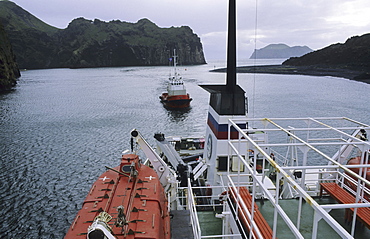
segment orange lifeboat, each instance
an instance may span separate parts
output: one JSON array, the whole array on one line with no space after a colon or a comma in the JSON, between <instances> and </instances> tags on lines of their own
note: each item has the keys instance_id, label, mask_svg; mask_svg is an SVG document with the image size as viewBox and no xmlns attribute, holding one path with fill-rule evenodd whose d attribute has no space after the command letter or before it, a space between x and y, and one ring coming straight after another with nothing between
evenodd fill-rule
<instances>
[{"instance_id":1,"label":"orange lifeboat","mask_svg":"<svg viewBox=\"0 0 370 239\"><path fill-rule=\"evenodd\" d=\"M73 221L65 237L66 239L73 238L85 238L94 239L98 238L153 239L170 239L170 220L167 199L162 186L155 171L151 168L140 163L137 155L133 154L123 155L120 166L114 168L110 168L99 177L93 185L84 201L80 210Z\"/></svg>"}]
</instances>

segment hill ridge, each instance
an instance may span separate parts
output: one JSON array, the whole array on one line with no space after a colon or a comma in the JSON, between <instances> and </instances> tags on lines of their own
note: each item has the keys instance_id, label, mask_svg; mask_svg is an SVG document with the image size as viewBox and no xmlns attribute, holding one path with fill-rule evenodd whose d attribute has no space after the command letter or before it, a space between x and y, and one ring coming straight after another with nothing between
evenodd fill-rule
<instances>
[{"instance_id":1,"label":"hill ridge","mask_svg":"<svg viewBox=\"0 0 370 239\"><path fill-rule=\"evenodd\" d=\"M179 63L185 65L202 64L206 63L200 38L187 26L164 28L160 28L156 24L145 18L133 23L117 20L106 22L98 19L90 20L80 17L72 20L65 29L58 29L45 23L11 1L0 1L0 13L7 12L7 14L0 14L0 22L3 22L11 43L20 68L33 69L71 67L69 68L89 67L128 66L168 65L168 60L172 55L173 49L177 49Z\"/></svg>"},{"instance_id":2,"label":"hill ridge","mask_svg":"<svg viewBox=\"0 0 370 239\"><path fill-rule=\"evenodd\" d=\"M330 45L326 47L313 52L307 54L301 57L293 57L283 62L283 65L300 66L312 66L319 65L322 67L326 66L333 68L340 68L357 70L369 72L370 70L370 33L359 36L353 36L347 39L345 43L337 43Z\"/></svg>"},{"instance_id":3,"label":"hill ridge","mask_svg":"<svg viewBox=\"0 0 370 239\"><path fill-rule=\"evenodd\" d=\"M251 56L250 55L250 59L266 59L283 58L298 57L313 51L313 50L306 46L295 46L291 47L286 44L282 43L273 43L275 44L270 44L260 49L255 49Z\"/></svg>"}]
</instances>

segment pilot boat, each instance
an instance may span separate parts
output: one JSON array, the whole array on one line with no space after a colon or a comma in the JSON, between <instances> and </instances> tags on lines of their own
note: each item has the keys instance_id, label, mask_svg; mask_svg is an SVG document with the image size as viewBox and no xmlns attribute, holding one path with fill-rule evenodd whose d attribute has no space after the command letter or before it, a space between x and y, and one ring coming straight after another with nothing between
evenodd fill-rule
<instances>
[{"instance_id":1,"label":"pilot boat","mask_svg":"<svg viewBox=\"0 0 370 239\"><path fill-rule=\"evenodd\" d=\"M177 71L177 59L176 52L174 49L173 63L174 65L173 70L174 68L174 73L170 75L168 80L169 80L167 87L167 92L161 93L163 94L159 97L164 106L171 109L178 109L187 108L189 107L192 100L186 90L183 79Z\"/></svg>"}]
</instances>

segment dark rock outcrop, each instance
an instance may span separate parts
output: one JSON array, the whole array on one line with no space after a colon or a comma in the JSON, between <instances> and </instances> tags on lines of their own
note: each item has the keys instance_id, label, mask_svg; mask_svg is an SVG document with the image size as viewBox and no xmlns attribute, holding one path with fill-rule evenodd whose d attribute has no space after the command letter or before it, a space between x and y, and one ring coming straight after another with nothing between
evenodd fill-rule
<instances>
[{"instance_id":1,"label":"dark rock outcrop","mask_svg":"<svg viewBox=\"0 0 370 239\"><path fill-rule=\"evenodd\" d=\"M298 66L319 66L322 68L326 67L329 68L334 68L354 70L365 72L359 77L366 77L370 71L370 34L365 34L361 36L354 36L348 39L345 43L341 43L333 44L329 46L324 48L310 53L298 58L291 58L282 63L283 65Z\"/></svg>"},{"instance_id":2,"label":"dark rock outcrop","mask_svg":"<svg viewBox=\"0 0 370 239\"><path fill-rule=\"evenodd\" d=\"M6 33L1 23L0 24L0 92L5 91L10 89L14 86L16 85L16 79L20 76L20 72L17 65L10 42L9 41Z\"/></svg>"},{"instance_id":3,"label":"dark rock outcrop","mask_svg":"<svg viewBox=\"0 0 370 239\"><path fill-rule=\"evenodd\" d=\"M344 44L337 43L316 51L312 52L300 57L293 57L285 61L280 65L241 66L237 68L237 73L251 73L274 74L291 74L304 75L327 76L341 77L370 84L370 34L366 34L361 36L356 36L349 38ZM216 69L215 72L225 72L227 69Z\"/></svg>"},{"instance_id":4,"label":"dark rock outcrop","mask_svg":"<svg viewBox=\"0 0 370 239\"><path fill-rule=\"evenodd\" d=\"M192 31L189 27L169 28L160 28L156 25L147 19L143 19L134 24L118 21L104 22L96 19L93 21L79 18L72 21L66 29L58 32L58 41L64 44L58 48L63 50L57 53L58 61L62 67L86 67L107 66L152 65L168 65L169 59L172 55L173 49L176 49L179 56L179 63L184 65L195 64L204 64L205 60L200 39Z\"/></svg>"},{"instance_id":5,"label":"dark rock outcrop","mask_svg":"<svg viewBox=\"0 0 370 239\"><path fill-rule=\"evenodd\" d=\"M299 57L313 51L313 50L306 46L297 46L289 47L288 45L284 44L272 44L260 49L256 49L251 56L250 59L269 59L278 58L282 59L286 58L287 59L291 57Z\"/></svg>"},{"instance_id":6,"label":"dark rock outcrop","mask_svg":"<svg viewBox=\"0 0 370 239\"><path fill-rule=\"evenodd\" d=\"M34 69L39 68L51 68L68 67L72 68L87 67L126 66L168 65L168 60L172 55L173 49L177 49L179 64L206 64L205 60L202 45L199 37L187 26L166 28L159 27L146 18L134 23L123 22L118 20L106 22L95 19L94 21L81 18L74 19L66 29L58 29L43 22L10 1L0 1L0 21L3 22L17 58L20 68Z\"/></svg>"}]
</instances>

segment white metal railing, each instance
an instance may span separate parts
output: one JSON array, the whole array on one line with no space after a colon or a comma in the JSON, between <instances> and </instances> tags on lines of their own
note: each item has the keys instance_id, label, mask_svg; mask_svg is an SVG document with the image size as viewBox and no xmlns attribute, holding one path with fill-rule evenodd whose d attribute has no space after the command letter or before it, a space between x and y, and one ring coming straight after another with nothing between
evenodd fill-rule
<instances>
[{"instance_id":1,"label":"white metal railing","mask_svg":"<svg viewBox=\"0 0 370 239\"><path fill-rule=\"evenodd\" d=\"M263 148L278 146L292 146L292 144L269 144L265 142L259 144L253 141L248 132L249 129L240 129L237 124L237 120L229 120L229 133L232 127L239 132L239 140L230 140L230 132L228 145L232 155L236 154L240 161L252 176L254 182L260 186L269 200L275 208L274 225L273 224L274 236L276 236L275 231L277 224L277 213L281 216L292 232L298 238L304 238L299 231L300 218L295 225L286 214L284 210L280 207L278 193L275 198L271 196L268 190L264 188L262 183L256 176L255 170L248 165L241 154L238 149L245 147L252 148L257 152L278 172L276 189L279 191L279 179L284 179L297 193L300 200L300 204L298 214L301 215L301 203L303 199L311 206L314 211L316 216L323 219L343 238L353 238L353 230L349 233L332 217L328 213L323 206L319 205L302 187L305 183L298 184L285 169L276 163ZM342 117L338 118L306 118L297 120L304 120L308 122L317 124L321 127L309 128L309 127L297 129L292 127L285 128L276 123L274 119L258 119L274 126L274 129L259 128L252 130L273 131L278 131L286 134L295 139L293 146L299 147L302 152L304 166L306 166L309 151L315 152L317 155L330 162L335 166L334 169L343 171L347 174L352 176L361 182L365 186L370 186L370 182L352 171L347 167L335 161L317 148L320 145L328 146L350 144L363 151L368 151L370 148L370 144L360 140L343 131L343 129L348 130L358 129L358 126L338 128L332 127L320 121L321 119L339 120L345 120L359 125L367 130L370 130L370 126L345 118ZM340 134L341 136L351 138L353 142L325 142L325 139L313 139L309 137L312 130L315 131L322 130L329 131ZM316 143L311 143L291 133L298 130L307 131L307 138ZM318 222L314 220L313 225L312 238L315 238L317 232ZM276 119L285 121L289 119ZM302 173L305 174L304 168Z\"/></svg>"},{"instance_id":2,"label":"white metal railing","mask_svg":"<svg viewBox=\"0 0 370 239\"><path fill-rule=\"evenodd\" d=\"M190 214L191 225L192 225L194 239L200 239L201 237L201 230L197 213L196 206L194 198L193 191L191 185L190 179L188 179L188 186L187 209L189 210Z\"/></svg>"},{"instance_id":3,"label":"white metal railing","mask_svg":"<svg viewBox=\"0 0 370 239\"><path fill-rule=\"evenodd\" d=\"M330 181L335 181L347 189L358 198L363 198L365 193L370 194L370 182L366 179L351 171L350 167L365 167L369 165L343 166L317 148L321 146L327 147L332 146L339 148L344 145L353 145L353 148L369 152L370 143L360 140L343 131L356 130L358 126L348 126L334 127L328 126L319 120L344 120L358 125L370 132L370 126L342 117L333 118L310 118L292 119L310 122L306 127L299 128L295 127L283 127L274 122L280 120L284 122L291 119L247 119L247 121L259 121L273 125L273 129L262 127L255 129L240 129L237 125L239 120L229 120L229 130L231 126L239 132L239 139L228 140L229 154L237 158L246 170L242 172L237 172L220 178L222 190L231 192L239 203L235 204L229 203L232 214L247 220L251 238L260 238L261 234L253 219L253 211L248 210L238 194L238 188L242 186L252 191L252 205L254 205L254 196L262 192L263 197L268 199L273 207L273 238L279 237L277 233L277 224L279 215L295 237L300 238L305 237L300 233L303 199L314 210L314 217L312 223L312 238L316 238L319 230L319 220L323 219L341 238L353 238L355 226L354 222L351 232L346 231L329 213L329 209L369 207L370 205L367 201L362 199L364 203L340 205L336 204L328 205L319 205L310 195L319 195L319 182ZM203 235L197 212L197 207L204 206L217 206L221 204L197 204L198 199L206 199L213 203L216 197L200 196L195 196L190 181L187 188L187 194L185 202L189 211L195 239L210 238L240 237L240 234L229 234L207 236ZM265 175L257 174L256 168L249 165L251 161L240 152L241 148L253 149L265 162L271 165L271 169L276 170L276 194L272 195L268 188L264 186L263 182ZM297 219L294 223L280 204L280 179L284 180L296 194L299 199ZM303 164L291 166L280 166L280 158L285 157L274 149L278 147L298 147L301 151L299 156L303 158ZM249 135L248 131L262 131L272 133L280 132L290 136L294 141L281 143L269 143L263 140L254 141ZM333 165L308 165L310 152L315 152L318 157L331 163ZM312 132L317 131L332 132L340 134L340 137L332 136L325 138L316 138ZM355 184L361 182L356 192L343 183L345 179ZM293 171L302 171L302 177L296 181L292 176ZM313 185L317 185L314 192L309 192L305 185ZM272 151L276 155L276 161L269 156ZM251 178L251 181L241 181L241 178ZM341 137L351 138L351 142L342 139ZM301 136L306 134L307 139L303 140ZM310 127L310 124L316 124L320 126ZM310 180L310 175L318 175ZM242 228L241 232L247 238L246 234ZM294 134L299 131L300 137ZM210 187L196 187L200 189ZM257 188L261 191L256 192ZM356 210L354 220L356 217Z\"/></svg>"},{"instance_id":4,"label":"white metal railing","mask_svg":"<svg viewBox=\"0 0 370 239\"><path fill-rule=\"evenodd\" d=\"M206 189L210 187L192 187L190 181L190 179L188 179L188 187L183 187L179 188L180 191L185 189L189 192L187 192L186 202L185 202L187 210L189 210L190 215L190 219L192 227L193 235L194 239L213 238L240 238L241 235L237 233L231 234L208 235L202 235L201 224L200 220L199 222L197 207L208 206L214 207L215 206L220 206L221 204L196 204L196 203L195 199L204 198L210 198L213 196L198 196L194 194L193 189Z\"/></svg>"}]
</instances>

